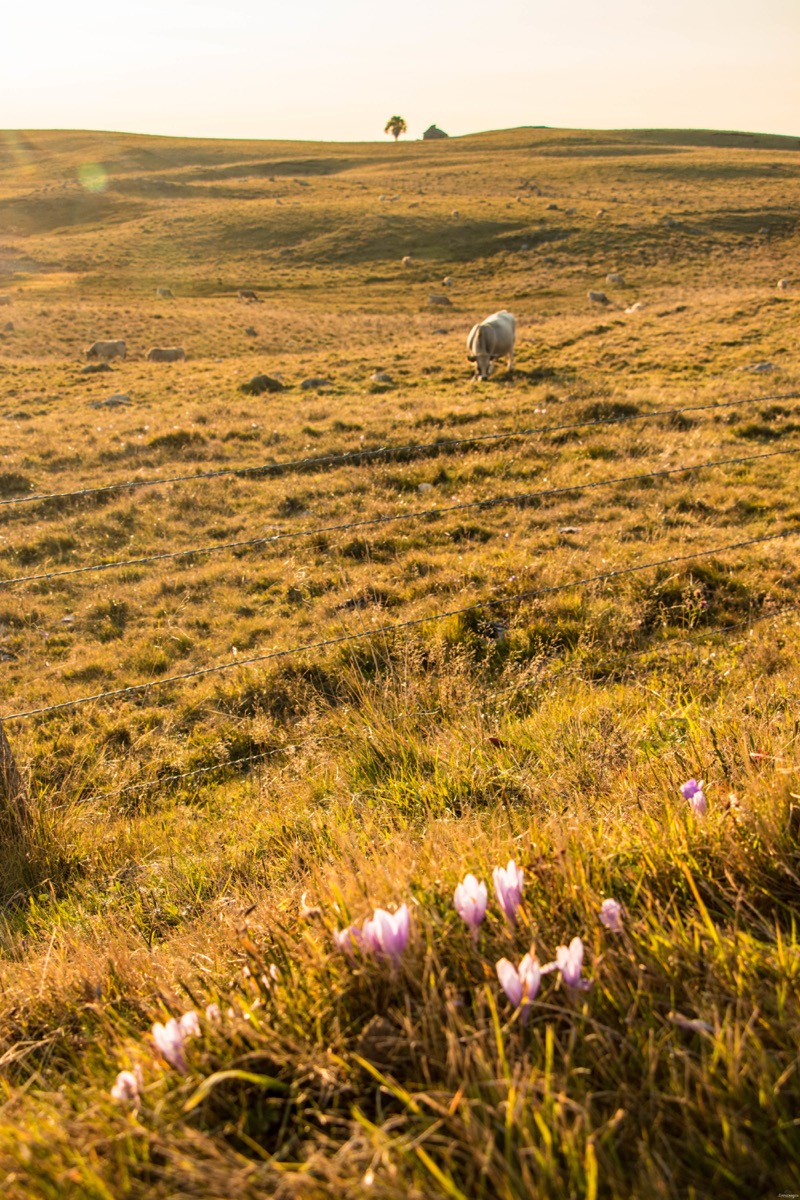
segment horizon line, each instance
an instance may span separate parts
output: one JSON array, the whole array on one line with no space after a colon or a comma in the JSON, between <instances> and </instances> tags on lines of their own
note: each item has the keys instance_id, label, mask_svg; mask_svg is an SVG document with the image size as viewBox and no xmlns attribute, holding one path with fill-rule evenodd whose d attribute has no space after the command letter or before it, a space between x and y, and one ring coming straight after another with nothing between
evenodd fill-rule
<instances>
[{"instance_id":1,"label":"horizon line","mask_svg":"<svg viewBox=\"0 0 800 1200\"><path fill-rule=\"evenodd\" d=\"M36 126L0 128L1 135L38 133L53 134L82 134L148 138L164 140L228 142L267 142L293 144L301 143L335 145L401 145L401 140L344 138L340 139L306 137L298 138L287 138L240 136L233 135L224 137L219 135L153 133L130 129L110 129L79 127ZM734 137L769 137L800 144L800 134L777 133L766 130L748 130L699 126L554 126L538 124L532 125L523 124L498 128L477 130L462 134L447 135L445 139L431 139L440 144L442 140L459 141L486 135L527 131L582 132L617 134L627 133L700 134L712 134ZM426 140L421 136L405 138L405 144L410 145Z\"/></svg>"}]
</instances>

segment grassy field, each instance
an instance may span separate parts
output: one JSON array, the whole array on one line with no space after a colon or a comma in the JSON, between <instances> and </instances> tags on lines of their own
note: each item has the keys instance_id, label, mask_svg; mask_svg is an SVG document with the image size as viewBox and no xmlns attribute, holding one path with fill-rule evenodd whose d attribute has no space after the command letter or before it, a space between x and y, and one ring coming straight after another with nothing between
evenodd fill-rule
<instances>
[{"instance_id":1,"label":"grassy field","mask_svg":"<svg viewBox=\"0 0 800 1200\"><path fill-rule=\"evenodd\" d=\"M800 811L797 587L800 583L800 140L682 131L594 132L521 129L433 143L339 144L197 141L90 133L0 132L0 544L0 718L29 791L26 810L0 804L0 1166L4 1198L358 1197L475 1200L767 1197L800 1192ZM543 965L576 935L584 939L586 991L548 974L526 1016L504 997L494 965L533 950ZM518 316L517 370L474 383L463 344L471 324L499 307ZM337 950L335 930L407 903L411 936L400 959ZM489 909L476 941L453 908L454 887L470 870L489 885ZM522 906L510 927L491 893L492 868L513 858L526 873ZM156 1049L151 1028L193 1009L200 1023L174 1066ZM81 374L93 340L125 338L129 356L104 373ZM707 816L695 816L679 788L690 776L706 780ZM597 917L604 897L622 904L623 931L608 931ZM252 396L241 387L262 372L282 380L284 391ZM186 362L148 363L150 346L184 346ZM119 1071L141 1072L131 1100L111 1095Z\"/></svg>"}]
</instances>

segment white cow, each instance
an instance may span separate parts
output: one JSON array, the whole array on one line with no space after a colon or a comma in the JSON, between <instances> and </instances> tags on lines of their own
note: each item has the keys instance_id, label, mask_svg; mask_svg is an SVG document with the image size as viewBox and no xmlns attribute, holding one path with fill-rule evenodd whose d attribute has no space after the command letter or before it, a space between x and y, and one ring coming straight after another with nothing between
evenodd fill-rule
<instances>
[{"instance_id":1,"label":"white cow","mask_svg":"<svg viewBox=\"0 0 800 1200\"><path fill-rule=\"evenodd\" d=\"M173 362L185 360L186 356L185 350L181 347L171 347L167 348L153 347L148 352L146 357L148 361L159 362Z\"/></svg>"},{"instance_id":2,"label":"white cow","mask_svg":"<svg viewBox=\"0 0 800 1200\"><path fill-rule=\"evenodd\" d=\"M512 313L504 309L491 315L473 327L467 338L468 361L476 363L476 375L483 380L488 379L491 370L492 360L507 355L509 371L513 370L516 321Z\"/></svg>"},{"instance_id":3,"label":"white cow","mask_svg":"<svg viewBox=\"0 0 800 1200\"><path fill-rule=\"evenodd\" d=\"M126 344L124 340L115 340L113 341L97 341L86 350L86 357L89 359L101 359L105 360L117 357L124 360L126 356Z\"/></svg>"}]
</instances>

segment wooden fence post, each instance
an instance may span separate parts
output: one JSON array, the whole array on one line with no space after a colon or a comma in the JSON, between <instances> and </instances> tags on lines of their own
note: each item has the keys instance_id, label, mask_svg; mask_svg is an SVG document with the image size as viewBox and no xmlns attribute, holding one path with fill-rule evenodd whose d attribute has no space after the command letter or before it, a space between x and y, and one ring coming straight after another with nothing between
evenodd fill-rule
<instances>
[{"instance_id":1,"label":"wooden fence post","mask_svg":"<svg viewBox=\"0 0 800 1200\"><path fill-rule=\"evenodd\" d=\"M22 837L30 829L30 810L27 789L17 766L12 750L1 721L0 722L0 824L6 825L12 836Z\"/></svg>"}]
</instances>

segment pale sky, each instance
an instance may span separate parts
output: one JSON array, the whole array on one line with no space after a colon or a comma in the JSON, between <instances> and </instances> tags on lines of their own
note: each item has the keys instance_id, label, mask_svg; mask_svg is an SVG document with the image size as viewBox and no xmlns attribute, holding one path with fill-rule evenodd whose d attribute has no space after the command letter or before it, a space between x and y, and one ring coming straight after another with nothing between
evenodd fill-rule
<instances>
[{"instance_id":1,"label":"pale sky","mask_svg":"<svg viewBox=\"0 0 800 1200\"><path fill-rule=\"evenodd\" d=\"M452 135L513 126L721 128L800 135L800 0L487 0L411 0L386 5L376 0L70 0L0 0L0 128L85 128L192 136L358 140L380 140L389 115L404 115L413 138L434 121Z\"/></svg>"}]
</instances>

